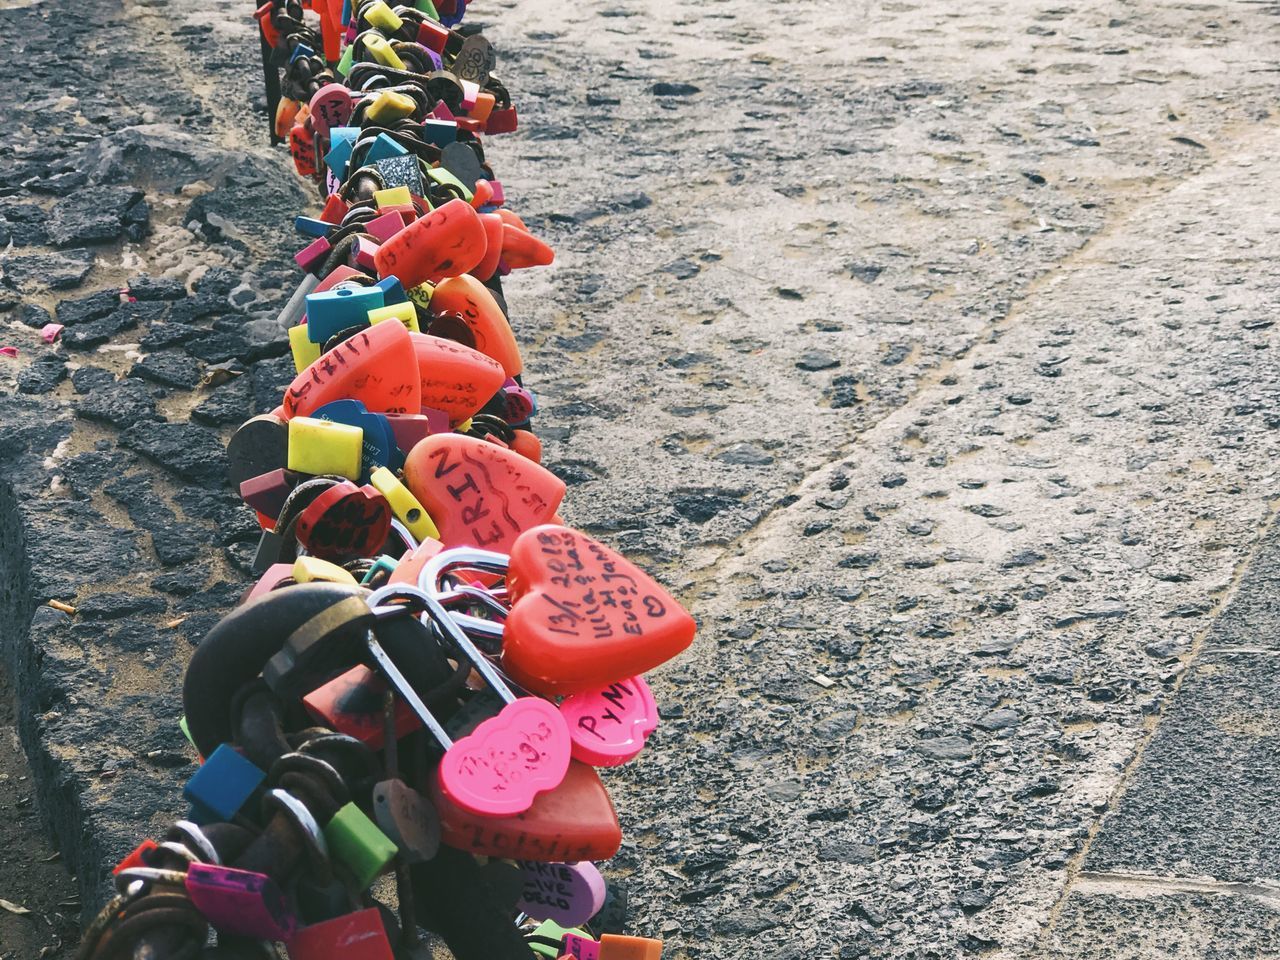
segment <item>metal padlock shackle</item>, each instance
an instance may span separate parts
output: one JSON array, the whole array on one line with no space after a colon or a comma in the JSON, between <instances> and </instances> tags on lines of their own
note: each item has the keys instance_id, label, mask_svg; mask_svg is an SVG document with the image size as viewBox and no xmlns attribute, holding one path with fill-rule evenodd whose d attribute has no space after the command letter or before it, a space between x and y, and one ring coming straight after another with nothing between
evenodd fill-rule
<instances>
[{"instance_id":1,"label":"metal padlock shackle","mask_svg":"<svg viewBox=\"0 0 1280 960\"><path fill-rule=\"evenodd\" d=\"M432 597L442 605L467 597L474 597L475 588L468 588L464 585L446 586L441 581L455 570L463 569L505 575L509 565L509 555L472 547L458 547L441 551L425 563L418 578L417 589ZM449 615L461 628L487 638L500 639L503 634L502 625L480 617L450 611ZM493 591L486 591L496 598L500 595ZM505 600L506 592L505 587L500 594Z\"/></svg>"}]
</instances>

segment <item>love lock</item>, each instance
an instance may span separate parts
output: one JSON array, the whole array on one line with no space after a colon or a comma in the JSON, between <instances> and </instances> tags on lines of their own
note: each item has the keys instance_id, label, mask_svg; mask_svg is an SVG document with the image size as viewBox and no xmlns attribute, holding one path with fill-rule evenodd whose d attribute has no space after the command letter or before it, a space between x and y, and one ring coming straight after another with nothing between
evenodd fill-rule
<instances>
[{"instance_id":1,"label":"love lock","mask_svg":"<svg viewBox=\"0 0 1280 960\"><path fill-rule=\"evenodd\" d=\"M388 586L369 595L369 605L378 611L387 600L409 600L425 612L506 705L498 715L480 724L473 733L455 743L370 634L368 649L395 689L412 707L445 752L435 774L443 797L464 810L494 817L517 814L530 808L538 794L555 788L563 780L570 760L570 742L566 723L554 705L538 698L517 698L487 660L435 599L412 587Z\"/></svg>"},{"instance_id":2,"label":"love lock","mask_svg":"<svg viewBox=\"0 0 1280 960\"><path fill-rule=\"evenodd\" d=\"M286 391L283 403L283 417L307 416L327 403L341 399L360 400L368 411L391 413L417 413L421 406L421 376L409 332L399 323L381 323L357 334L321 356L297 376Z\"/></svg>"},{"instance_id":3,"label":"love lock","mask_svg":"<svg viewBox=\"0 0 1280 960\"><path fill-rule=\"evenodd\" d=\"M662 587L624 558L589 536L565 526L543 525L526 530L516 538L509 557L496 552L464 549L443 551L424 564L419 582L425 592L440 595L448 592L441 582L450 571L461 568L505 574L511 605L503 631L501 666L520 686L545 696L564 696L606 688L659 665L688 647L697 628L693 619ZM649 708L641 701L627 709L635 724ZM466 617L457 618L466 626L472 625Z\"/></svg>"},{"instance_id":4,"label":"love lock","mask_svg":"<svg viewBox=\"0 0 1280 960\"><path fill-rule=\"evenodd\" d=\"M409 334L418 363L420 379L419 392L421 407L442 411L455 424L476 414L501 389L506 377L503 367L498 361L475 349L440 337L419 333Z\"/></svg>"},{"instance_id":5,"label":"love lock","mask_svg":"<svg viewBox=\"0 0 1280 960\"><path fill-rule=\"evenodd\" d=\"M555 921L562 926L572 928L586 923L603 907L606 892L605 881L594 864L585 861L571 864L524 860L517 863L524 875L524 889L517 908L534 919Z\"/></svg>"},{"instance_id":6,"label":"love lock","mask_svg":"<svg viewBox=\"0 0 1280 960\"><path fill-rule=\"evenodd\" d=\"M657 728L659 721L657 704L645 680L639 676L612 683L601 689L582 692L567 697L559 706L569 726L572 742L572 753L575 758L598 767L618 766L635 757L643 748L648 736Z\"/></svg>"},{"instance_id":7,"label":"love lock","mask_svg":"<svg viewBox=\"0 0 1280 960\"><path fill-rule=\"evenodd\" d=\"M436 521L446 547L475 546L506 552L524 530L549 522L559 508L567 486L560 478L519 454L462 434L430 435L407 454L403 478L408 487Z\"/></svg>"},{"instance_id":8,"label":"love lock","mask_svg":"<svg viewBox=\"0 0 1280 960\"><path fill-rule=\"evenodd\" d=\"M264 874L199 863L190 863L186 873L186 890L196 908L220 933L273 941L288 939L296 929L297 919L290 910L283 892L276 883Z\"/></svg>"},{"instance_id":9,"label":"love lock","mask_svg":"<svg viewBox=\"0 0 1280 960\"><path fill-rule=\"evenodd\" d=\"M372 556L380 551L391 530L392 510L385 497L373 486L358 487L348 480L333 486L319 495L298 516L295 532L298 542L312 555L333 561Z\"/></svg>"}]
</instances>

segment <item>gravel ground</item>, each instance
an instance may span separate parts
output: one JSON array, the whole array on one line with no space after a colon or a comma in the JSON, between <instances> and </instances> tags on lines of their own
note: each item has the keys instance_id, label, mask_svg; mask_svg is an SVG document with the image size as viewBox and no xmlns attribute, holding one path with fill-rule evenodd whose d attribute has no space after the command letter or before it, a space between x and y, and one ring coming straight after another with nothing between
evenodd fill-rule
<instances>
[{"instance_id":1,"label":"gravel ground","mask_svg":"<svg viewBox=\"0 0 1280 960\"><path fill-rule=\"evenodd\" d=\"M1040 3L618 2L561 6L480 0L471 13L497 45L525 127L490 148L515 209L557 246L556 266L515 276L507 289L552 466L571 484L564 516L646 562L682 595L703 624L695 650L655 677L666 720L641 760L608 776L629 839L610 874L628 882L637 932L667 937L669 957L1250 957L1275 953L1275 777L1274 546L1266 537L1276 503L1275 233L1280 223L1274 96L1276 7L1268 4ZM176 730L178 680L192 645L244 587L254 524L221 484L221 439L250 413L270 409L289 367L270 319L291 288L289 218L307 199L265 140L255 43L238 4L0 3L29 95L16 98L0 184L8 338L23 354L0 368L0 412L11 431L0 490L1 620L40 808L92 909L106 865L181 808L176 789L192 768ZM0 943L26 958L54 940L31 918L0 915ZM40 917L57 912L71 880L34 887ZM47 311L68 327L56 352L34 336ZM210 365L233 359L244 373L217 387L199 386ZM14 859L0 865L0 898L30 881ZM99 295L145 274L131 308ZM157 54L141 63L120 40L145 36ZM75 618L38 608L49 597L76 604ZM36 830L27 861L49 856Z\"/></svg>"}]
</instances>

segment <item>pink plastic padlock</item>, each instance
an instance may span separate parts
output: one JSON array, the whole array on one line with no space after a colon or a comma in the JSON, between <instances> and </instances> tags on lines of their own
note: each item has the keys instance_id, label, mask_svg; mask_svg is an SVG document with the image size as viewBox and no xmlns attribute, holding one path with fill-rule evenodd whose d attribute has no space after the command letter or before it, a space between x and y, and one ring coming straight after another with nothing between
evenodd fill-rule
<instances>
[{"instance_id":1,"label":"pink plastic padlock","mask_svg":"<svg viewBox=\"0 0 1280 960\"><path fill-rule=\"evenodd\" d=\"M604 688L571 695L561 703L560 710L569 727L574 758L597 767L620 766L641 752L649 735L658 727L659 719L656 702L645 680L638 676L613 683Z\"/></svg>"},{"instance_id":2,"label":"pink plastic padlock","mask_svg":"<svg viewBox=\"0 0 1280 960\"><path fill-rule=\"evenodd\" d=\"M566 933L562 939L561 958L571 958L571 960L599 960L600 945L598 941L574 933Z\"/></svg>"},{"instance_id":3,"label":"pink plastic padlock","mask_svg":"<svg viewBox=\"0 0 1280 960\"><path fill-rule=\"evenodd\" d=\"M241 600L240 604L246 604L278 588L287 582L292 580L294 564L290 563L274 563L268 567L256 583Z\"/></svg>"},{"instance_id":4,"label":"pink plastic padlock","mask_svg":"<svg viewBox=\"0 0 1280 960\"><path fill-rule=\"evenodd\" d=\"M298 921L288 907L284 893L276 883L265 874L193 862L186 872L186 889L191 902L216 930L222 933L262 940L276 941L290 938L296 929Z\"/></svg>"},{"instance_id":5,"label":"pink plastic padlock","mask_svg":"<svg viewBox=\"0 0 1280 960\"><path fill-rule=\"evenodd\" d=\"M340 83L332 83L322 86L312 97L309 105L313 129L318 134L326 137L331 127L346 125L352 114L354 105L351 91Z\"/></svg>"},{"instance_id":6,"label":"pink plastic padlock","mask_svg":"<svg viewBox=\"0 0 1280 960\"><path fill-rule=\"evenodd\" d=\"M531 861L516 861L524 876L524 887L516 908L537 920L553 920L562 927L571 928L587 923L603 907L606 893L605 882L598 869L589 861L569 864Z\"/></svg>"}]
</instances>

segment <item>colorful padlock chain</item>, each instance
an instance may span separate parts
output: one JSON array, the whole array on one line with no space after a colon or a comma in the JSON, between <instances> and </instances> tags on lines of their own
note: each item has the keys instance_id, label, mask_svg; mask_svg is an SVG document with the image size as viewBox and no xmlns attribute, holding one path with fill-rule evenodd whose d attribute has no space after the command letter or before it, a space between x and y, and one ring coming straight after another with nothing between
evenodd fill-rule
<instances>
[{"instance_id":1,"label":"colorful padlock chain","mask_svg":"<svg viewBox=\"0 0 1280 960\"><path fill-rule=\"evenodd\" d=\"M662 587L609 547L563 524L557 513L566 485L540 464L540 445L529 426L537 405L523 383L520 353L508 319L500 279L511 270L550 263L553 253L511 212L484 156L479 136L515 129L516 115L484 37L457 29L466 0L392 8L385 1L271 0L258 11L274 136L288 139L299 174L315 178L325 202L320 217L296 220L309 243L295 258L306 276L282 313L297 372L279 407L242 425L228 447L229 477L264 528L254 566L261 579L195 650L184 681L184 731L203 760L184 790L191 811L159 840L146 840L114 870L117 894L85 932L79 958L279 958L281 944L292 960L383 960L427 956L418 929L433 932L459 960L527 960L531 957L658 960L662 941L623 934L627 894L596 868L621 847L619 820L596 768L622 765L637 755L658 723L657 705L642 675L689 647L696 624Z\"/></svg>"}]
</instances>

